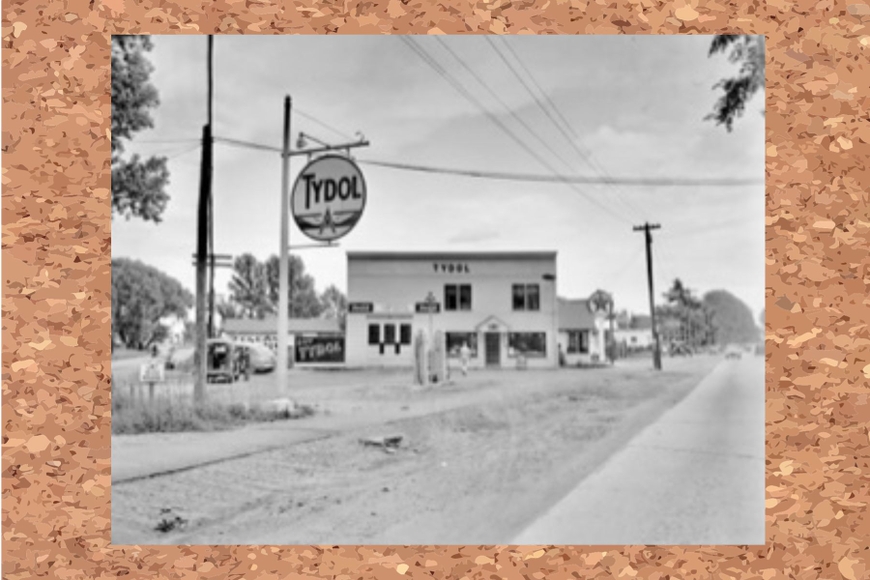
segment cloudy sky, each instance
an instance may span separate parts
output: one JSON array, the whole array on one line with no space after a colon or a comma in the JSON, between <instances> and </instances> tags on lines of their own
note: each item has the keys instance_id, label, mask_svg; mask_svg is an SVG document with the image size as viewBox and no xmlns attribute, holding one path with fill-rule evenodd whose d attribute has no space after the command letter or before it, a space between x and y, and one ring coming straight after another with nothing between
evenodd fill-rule
<instances>
[{"instance_id":1,"label":"cloudy sky","mask_svg":"<svg viewBox=\"0 0 870 580\"><path fill-rule=\"evenodd\" d=\"M764 306L763 217L764 125L759 94L731 133L703 119L717 99L711 85L736 69L723 55L708 57L709 36L440 37L415 37L413 42L465 91L465 96L402 38L365 36L219 36L215 38L215 135L281 147L284 95L293 97L292 136L302 131L330 143L347 142L361 131L372 145L355 153L358 159L493 172L626 178L758 180L755 186L575 185L496 180L395 170L361 163L369 193L362 222L333 249L299 249L320 290L331 284L346 289L346 250L558 250L558 294L579 299L600 288L613 292L617 307L644 314L648 308L643 234L631 229L647 221L663 226L654 235L654 264L657 299L676 276L698 294L723 287L737 295L758 314ZM205 36L154 36L152 79L162 98L153 129L137 135L132 150L169 157L171 199L161 224L113 218L112 255L137 258L173 276L193 291L200 152L197 143L206 119L206 40ZM279 252L281 166L279 154L216 143L214 167L215 252L236 255L248 252L262 259ZM218 270L215 291L225 293L230 271ZM293 226L290 245L311 243ZM294 178L305 162L297 157L290 168ZM556 107L545 115L538 103Z\"/></svg>"}]
</instances>

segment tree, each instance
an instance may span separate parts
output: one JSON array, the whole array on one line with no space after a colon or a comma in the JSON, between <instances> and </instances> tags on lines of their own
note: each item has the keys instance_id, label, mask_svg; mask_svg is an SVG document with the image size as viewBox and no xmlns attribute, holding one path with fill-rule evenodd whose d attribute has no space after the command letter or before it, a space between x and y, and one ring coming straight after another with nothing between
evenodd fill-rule
<instances>
[{"instance_id":1,"label":"tree","mask_svg":"<svg viewBox=\"0 0 870 580\"><path fill-rule=\"evenodd\" d=\"M737 76L720 80L713 88L724 91L714 106L714 110L704 119L712 119L719 125L724 125L727 131L731 131L736 118L742 115L748 102L752 96L765 86L765 66L764 37L760 35L716 35L712 41L708 56L727 51L730 47L729 62L741 64Z\"/></svg>"},{"instance_id":2,"label":"tree","mask_svg":"<svg viewBox=\"0 0 870 580\"><path fill-rule=\"evenodd\" d=\"M145 160L134 154L128 159L124 159L125 142L130 140L135 133L155 126L150 112L159 104L157 89L149 82L153 67L144 54L153 47L149 36L113 35L112 40L111 68L112 72L112 131L111 135L112 163L112 211L128 218L135 217L148 221L159 222L169 198L165 190L168 183L169 175L165 157L151 157Z\"/></svg>"},{"instance_id":3,"label":"tree","mask_svg":"<svg viewBox=\"0 0 870 580\"><path fill-rule=\"evenodd\" d=\"M112 315L113 335L127 348L145 349L165 338L168 333L168 328L161 320L173 316L185 319L189 308L194 304L193 296L178 281L155 268L139 261L126 258L113 258L112 263Z\"/></svg>"},{"instance_id":4,"label":"tree","mask_svg":"<svg viewBox=\"0 0 870 580\"><path fill-rule=\"evenodd\" d=\"M750 308L735 296L724 290L717 290L706 293L703 300L712 313L712 321L716 334L717 343L722 344L753 342L759 339L759 331L756 325Z\"/></svg>"},{"instance_id":5,"label":"tree","mask_svg":"<svg viewBox=\"0 0 870 580\"><path fill-rule=\"evenodd\" d=\"M712 329L709 314L704 304L694 296L691 290L685 286L681 280L677 278L670 289L663 295L668 303L660 309L664 318L671 317L679 321L680 336L694 346L707 344L712 341Z\"/></svg>"},{"instance_id":6,"label":"tree","mask_svg":"<svg viewBox=\"0 0 870 580\"><path fill-rule=\"evenodd\" d=\"M338 320L340 329L345 330L347 307L347 298L335 285L331 285L321 294L320 298L323 310L322 315L327 318Z\"/></svg>"},{"instance_id":7,"label":"tree","mask_svg":"<svg viewBox=\"0 0 870 580\"><path fill-rule=\"evenodd\" d=\"M323 312L323 306L315 289L315 282L312 276L306 273L303 260L299 256L288 255L290 282L289 286L290 318L316 318ZM279 282L280 278L279 259L276 255L271 255L265 263L269 301L277 307L280 287Z\"/></svg>"},{"instance_id":8,"label":"tree","mask_svg":"<svg viewBox=\"0 0 870 580\"><path fill-rule=\"evenodd\" d=\"M274 314L277 310L270 297L266 269L267 268L252 255L247 253L235 258L232 277L229 283L230 294L230 300L238 306L242 317L249 318L263 319L268 314Z\"/></svg>"}]
</instances>

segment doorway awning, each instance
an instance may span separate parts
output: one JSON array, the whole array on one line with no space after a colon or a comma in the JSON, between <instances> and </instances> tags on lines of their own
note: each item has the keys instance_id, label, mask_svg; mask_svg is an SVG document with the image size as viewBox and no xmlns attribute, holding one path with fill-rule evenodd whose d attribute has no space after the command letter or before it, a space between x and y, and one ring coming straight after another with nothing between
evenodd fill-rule
<instances>
[{"instance_id":1,"label":"doorway awning","mask_svg":"<svg viewBox=\"0 0 870 580\"><path fill-rule=\"evenodd\" d=\"M478 324L475 328L476 331L491 332L506 332L510 331L510 326L506 324L503 320L493 315L486 318Z\"/></svg>"}]
</instances>

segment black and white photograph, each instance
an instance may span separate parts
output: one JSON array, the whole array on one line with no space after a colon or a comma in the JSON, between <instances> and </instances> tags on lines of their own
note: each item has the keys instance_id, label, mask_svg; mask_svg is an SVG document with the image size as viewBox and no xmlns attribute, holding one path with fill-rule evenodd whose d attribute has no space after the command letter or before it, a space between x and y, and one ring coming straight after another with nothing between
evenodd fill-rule
<instances>
[{"instance_id":1,"label":"black and white photograph","mask_svg":"<svg viewBox=\"0 0 870 580\"><path fill-rule=\"evenodd\" d=\"M764 225L765 129L763 36L243 36L112 36L112 545L757 545L765 543Z\"/></svg>"}]
</instances>

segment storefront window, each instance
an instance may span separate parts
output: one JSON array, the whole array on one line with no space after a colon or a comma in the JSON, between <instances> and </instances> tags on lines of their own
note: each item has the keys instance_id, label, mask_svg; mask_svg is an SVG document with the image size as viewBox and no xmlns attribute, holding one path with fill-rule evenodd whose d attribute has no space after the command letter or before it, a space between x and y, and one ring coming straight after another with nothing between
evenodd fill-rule
<instances>
[{"instance_id":1,"label":"storefront window","mask_svg":"<svg viewBox=\"0 0 870 580\"><path fill-rule=\"evenodd\" d=\"M368 343L371 345L378 345L380 342L380 326L377 324L369 324L368 329Z\"/></svg>"},{"instance_id":2,"label":"storefront window","mask_svg":"<svg viewBox=\"0 0 870 580\"><path fill-rule=\"evenodd\" d=\"M568 336L569 340L568 347L568 353L576 353L587 354L589 351L589 330L581 330L579 331L569 331Z\"/></svg>"},{"instance_id":3,"label":"storefront window","mask_svg":"<svg viewBox=\"0 0 870 580\"><path fill-rule=\"evenodd\" d=\"M446 345L448 356L452 358L456 358L460 357L460 351L464 343L467 344L470 351L470 357L473 358L477 357L477 334L464 332L446 332Z\"/></svg>"},{"instance_id":4,"label":"storefront window","mask_svg":"<svg viewBox=\"0 0 870 580\"><path fill-rule=\"evenodd\" d=\"M384 324L384 344L390 345L395 344L395 340L396 338L395 333L396 329L394 324Z\"/></svg>"},{"instance_id":5,"label":"storefront window","mask_svg":"<svg viewBox=\"0 0 870 580\"><path fill-rule=\"evenodd\" d=\"M400 329L400 343L403 345L410 345L412 341L411 339L412 335L411 330L411 324L401 324Z\"/></svg>"},{"instance_id":6,"label":"storefront window","mask_svg":"<svg viewBox=\"0 0 870 580\"><path fill-rule=\"evenodd\" d=\"M509 333L509 356L514 356L523 355L529 357L546 357L546 333Z\"/></svg>"}]
</instances>

